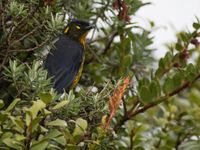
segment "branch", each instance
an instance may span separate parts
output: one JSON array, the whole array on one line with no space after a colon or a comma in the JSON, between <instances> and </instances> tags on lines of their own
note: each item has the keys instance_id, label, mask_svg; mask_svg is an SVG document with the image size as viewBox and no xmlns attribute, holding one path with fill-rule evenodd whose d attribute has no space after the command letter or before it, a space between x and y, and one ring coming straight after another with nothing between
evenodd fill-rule
<instances>
[{"instance_id":1,"label":"branch","mask_svg":"<svg viewBox=\"0 0 200 150\"><path fill-rule=\"evenodd\" d=\"M106 45L103 51L103 55L105 55L110 48L111 45L114 39L118 34L118 31L114 31L110 37L109 36L109 40Z\"/></svg>"},{"instance_id":2,"label":"branch","mask_svg":"<svg viewBox=\"0 0 200 150\"><path fill-rule=\"evenodd\" d=\"M87 46L88 49L94 57L93 57L87 62L85 63L89 63L95 59L100 63L102 62L100 58L98 56L93 50L90 46Z\"/></svg>"},{"instance_id":3,"label":"branch","mask_svg":"<svg viewBox=\"0 0 200 150\"><path fill-rule=\"evenodd\" d=\"M104 49L102 54L105 55L109 49L114 39L114 37L118 35L118 32L116 31L115 30L109 38L109 40L106 45ZM90 46L88 46L88 50L91 52L94 57L92 58L87 62L85 63L90 63L92 61L96 58L96 59L99 63L103 62L101 60L96 53L92 50ZM89 44L99 41L106 39L108 38L106 37L101 37L101 38L93 40L94 41L88 41L87 44Z\"/></svg>"},{"instance_id":4,"label":"branch","mask_svg":"<svg viewBox=\"0 0 200 150\"><path fill-rule=\"evenodd\" d=\"M89 44L101 41L107 39L107 37L102 37L92 40L86 41L87 44Z\"/></svg>"},{"instance_id":5,"label":"branch","mask_svg":"<svg viewBox=\"0 0 200 150\"><path fill-rule=\"evenodd\" d=\"M38 45L32 48L24 49L23 49L9 50L9 53L14 52L28 52L33 51L45 45L49 39L47 39Z\"/></svg>"},{"instance_id":6,"label":"branch","mask_svg":"<svg viewBox=\"0 0 200 150\"><path fill-rule=\"evenodd\" d=\"M140 113L142 113L151 108L167 100L168 100L168 98L173 96L179 93L190 86L193 82L195 82L199 77L200 79L200 74L190 83L191 82L187 82L180 87L174 90L174 91L167 95L162 97L156 101L150 103L144 106L143 108L139 109L131 114L130 114L129 118L133 117Z\"/></svg>"},{"instance_id":7,"label":"branch","mask_svg":"<svg viewBox=\"0 0 200 150\"><path fill-rule=\"evenodd\" d=\"M38 8L38 7L33 8L35 9L31 9L29 13L18 22L15 24L14 23L13 29L11 26L11 28L8 35L8 40L10 40L12 36L13 32L17 31L16 30L16 29L20 29L24 27L22 26L27 23L27 21L31 20L29 19L33 17Z\"/></svg>"},{"instance_id":8,"label":"branch","mask_svg":"<svg viewBox=\"0 0 200 150\"><path fill-rule=\"evenodd\" d=\"M8 49L7 50L5 53L5 55L2 62L0 64L0 74L1 72L3 67L6 63L8 59L9 56Z\"/></svg>"},{"instance_id":9,"label":"branch","mask_svg":"<svg viewBox=\"0 0 200 150\"><path fill-rule=\"evenodd\" d=\"M181 139L182 133L180 132L179 131L178 135L175 146L175 149L178 150L178 148L181 143Z\"/></svg>"},{"instance_id":10,"label":"branch","mask_svg":"<svg viewBox=\"0 0 200 150\"><path fill-rule=\"evenodd\" d=\"M129 114L125 116L127 117L122 118L114 128L115 131L123 124L130 119L139 114L144 112L149 109L156 106L161 103L167 100L168 100L168 98L173 96L179 93L185 89L191 86L191 84L192 84L197 80L200 78L200 72L194 79L192 82L187 81L186 83L185 83L180 87L176 89L167 95L164 96L155 101L151 102L152 103L147 104L141 108L137 110L132 112L128 111L129 113Z\"/></svg>"},{"instance_id":11,"label":"branch","mask_svg":"<svg viewBox=\"0 0 200 150\"><path fill-rule=\"evenodd\" d=\"M135 135L135 130L134 127L131 131L130 138L130 148L128 149L133 150L134 146L134 142L133 138Z\"/></svg>"},{"instance_id":12,"label":"branch","mask_svg":"<svg viewBox=\"0 0 200 150\"><path fill-rule=\"evenodd\" d=\"M19 42L23 40L34 33L34 32L38 31L38 29L42 27L43 25L44 27L44 23L42 24L39 26L38 26L34 29L20 38L20 39L13 41L10 45L10 47L14 45L14 44Z\"/></svg>"}]
</instances>

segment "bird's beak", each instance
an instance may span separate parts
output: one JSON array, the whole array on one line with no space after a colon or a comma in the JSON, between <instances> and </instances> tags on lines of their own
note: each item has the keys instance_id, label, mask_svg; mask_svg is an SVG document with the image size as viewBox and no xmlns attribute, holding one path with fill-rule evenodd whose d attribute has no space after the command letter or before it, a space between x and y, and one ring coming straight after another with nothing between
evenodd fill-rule
<instances>
[{"instance_id":1,"label":"bird's beak","mask_svg":"<svg viewBox=\"0 0 200 150\"><path fill-rule=\"evenodd\" d=\"M85 26L85 30L89 30L88 31L96 27L94 25L90 25L86 27Z\"/></svg>"}]
</instances>

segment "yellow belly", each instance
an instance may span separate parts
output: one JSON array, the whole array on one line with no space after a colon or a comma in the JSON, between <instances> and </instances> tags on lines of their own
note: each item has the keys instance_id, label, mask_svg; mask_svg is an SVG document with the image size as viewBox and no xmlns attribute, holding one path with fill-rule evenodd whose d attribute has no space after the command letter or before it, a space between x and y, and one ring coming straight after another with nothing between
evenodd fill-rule
<instances>
[{"instance_id":1,"label":"yellow belly","mask_svg":"<svg viewBox=\"0 0 200 150\"><path fill-rule=\"evenodd\" d=\"M73 81L71 88L74 88L78 83L81 77L83 68L84 62L85 57L84 56L79 70Z\"/></svg>"},{"instance_id":2,"label":"yellow belly","mask_svg":"<svg viewBox=\"0 0 200 150\"><path fill-rule=\"evenodd\" d=\"M84 63L85 57L84 55L83 58L83 59L79 70L73 81L71 88L74 88L78 83L81 77ZM84 49L86 48L85 39L85 38L87 34L86 32L82 37L81 35L81 38L79 40L82 45L83 45Z\"/></svg>"}]
</instances>

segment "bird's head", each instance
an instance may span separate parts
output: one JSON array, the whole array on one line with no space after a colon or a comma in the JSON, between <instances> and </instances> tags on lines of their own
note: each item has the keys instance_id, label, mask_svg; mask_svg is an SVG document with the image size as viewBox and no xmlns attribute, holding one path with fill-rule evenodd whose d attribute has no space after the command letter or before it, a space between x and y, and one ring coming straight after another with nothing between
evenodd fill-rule
<instances>
[{"instance_id":1,"label":"bird's head","mask_svg":"<svg viewBox=\"0 0 200 150\"><path fill-rule=\"evenodd\" d=\"M69 22L64 31L64 34L68 36L70 38L74 40L80 41L82 44L85 40L85 38L90 29L94 28L94 26L89 24L88 22L81 20L71 20L73 21Z\"/></svg>"}]
</instances>

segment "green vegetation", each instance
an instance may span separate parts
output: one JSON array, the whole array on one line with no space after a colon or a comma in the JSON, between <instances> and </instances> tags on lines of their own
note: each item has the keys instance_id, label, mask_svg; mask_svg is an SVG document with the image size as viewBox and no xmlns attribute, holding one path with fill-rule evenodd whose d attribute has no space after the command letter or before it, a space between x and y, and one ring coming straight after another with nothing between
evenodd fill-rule
<instances>
[{"instance_id":1,"label":"green vegetation","mask_svg":"<svg viewBox=\"0 0 200 150\"><path fill-rule=\"evenodd\" d=\"M143 3L139 0L31 0L0 0L0 112L0 149L5 150L13 149L26 150L80 150L84 149L95 150L109 150L113 149L126 150L198 150L200 146L199 140L200 134L200 85L199 81L200 75L200 46L199 42L200 32L200 21L193 22L193 31L177 33L177 41L170 44L169 49L165 56L158 61L153 58L151 45L153 41L151 34L155 23L149 22L152 28L148 30L139 26L131 17L140 9L150 3ZM42 62L49 47L53 46L52 41L62 33L67 21L65 18L76 18L88 20L97 27L92 31L93 37L87 41L86 59L82 77L76 90L60 95L52 89L51 80L47 76L47 72L43 69Z\"/></svg>"}]
</instances>

